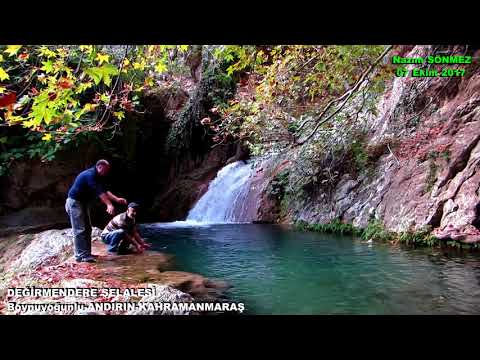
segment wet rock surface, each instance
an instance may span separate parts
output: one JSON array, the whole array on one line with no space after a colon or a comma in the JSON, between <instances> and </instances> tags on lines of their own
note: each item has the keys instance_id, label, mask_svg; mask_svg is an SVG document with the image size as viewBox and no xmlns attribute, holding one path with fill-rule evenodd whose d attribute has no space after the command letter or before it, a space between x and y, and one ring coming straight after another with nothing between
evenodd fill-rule
<instances>
[{"instance_id":1,"label":"wet rock surface","mask_svg":"<svg viewBox=\"0 0 480 360\"><path fill-rule=\"evenodd\" d=\"M97 263L76 263L73 257L73 240L70 229L51 230L35 234L16 235L0 239L0 259L3 272L0 281L0 297L3 303L0 309L9 314L5 306L7 302L47 304L66 303L117 302L141 301L148 302L168 302L217 301L228 287L227 283L211 281L201 275L175 270L174 256L152 251L147 251L141 254L119 255L108 253L99 236L101 232L99 228L94 228L92 234L92 253L97 256ZM101 297L93 298L63 298L55 299L43 297L9 297L7 289L13 287L22 288L30 287L73 288L81 287L92 288L115 288L119 289L136 288L155 288L153 293L138 297L123 296L112 298ZM39 313L50 314L84 314L95 313L124 314L186 314L190 312L171 309L164 310L140 309L124 311L112 309L106 312L81 309L69 310L50 309ZM30 310L25 313L33 314L39 311Z\"/></svg>"}]
</instances>

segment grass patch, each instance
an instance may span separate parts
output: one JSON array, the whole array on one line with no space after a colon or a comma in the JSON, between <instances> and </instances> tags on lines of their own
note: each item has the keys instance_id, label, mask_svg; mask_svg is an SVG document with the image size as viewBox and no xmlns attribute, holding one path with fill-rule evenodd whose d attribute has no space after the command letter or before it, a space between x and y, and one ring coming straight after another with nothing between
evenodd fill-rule
<instances>
[{"instance_id":1,"label":"grass patch","mask_svg":"<svg viewBox=\"0 0 480 360\"><path fill-rule=\"evenodd\" d=\"M341 222L338 218L333 221L325 224L311 224L302 221L295 224L295 226L298 230L319 232L335 234L346 235L361 235L361 230L351 224Z\"/></svg>"},{"instance_id":2,"label":"grass patch","mask_svg":"<svg viewBox=\"0 0 480 360\"><path fill-rule=\"evenodd\" d=\"M361 230L361 238L364 240L385 241L391 241L393 237L393 234L385 229L382 223L378 220L373 220L368 223L367 227Z\"/></svg>"},{"instance_id":3,"label":"grass patch","mask_svg":"<svg viewBox=\"0 0 480 360\"><path fill-rule=\"evenodd\" d=\"M312 224L302 221L295 223L295 229L303 231L311 231L344 235L349 235L360 236L364 241L371 240L378 242L388 242L414 247L444 247L452 249L465 250L476 250L480 249L480 244L467 244L456 240L442 241L433 236L431 232L431 228L427 226L417 231L408 231L397 233L386 230L383 224L380 220L371 220L365 228L356 227L351 224L341 222L338 218L333 221L325 224Z\"/></svg>"},{"instance_id":4,"label":"grass patch","mask_svg":"<svg viewBox=\"0 0 480 360\"><path fill-rule=\"evenodd\" d=\"M431 234L431 227L425 227L425 228L415 232L410 231L402 232L396 235L396 240L403 244L409 245L420 246L433 247L441 245L440 241Z\"/></svg>"}]
</instances>

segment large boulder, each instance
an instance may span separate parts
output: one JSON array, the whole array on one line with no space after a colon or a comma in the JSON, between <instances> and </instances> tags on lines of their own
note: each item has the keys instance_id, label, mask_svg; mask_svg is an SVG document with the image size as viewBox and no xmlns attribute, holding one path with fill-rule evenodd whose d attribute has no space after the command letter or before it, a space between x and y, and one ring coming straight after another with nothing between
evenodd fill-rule
<instances>
[{"instance_id":1,"label":"large boulder","mask_svg":"<svg viewBox=\"0 0 480 360\"><path fill-rule=\"evenodd\" d=\"M9 266L8 271L17 273L23 271L34 270L40 266L56 264L63 262L73 255L73 236L71 228L61 230L48 230L34 235L30 243L22 252L18 258ZM92 240L97 241L101 232L99 228L93 228L92 233ZM19 235L21 237L27 235Z\"/></svg>"}]
</instances>

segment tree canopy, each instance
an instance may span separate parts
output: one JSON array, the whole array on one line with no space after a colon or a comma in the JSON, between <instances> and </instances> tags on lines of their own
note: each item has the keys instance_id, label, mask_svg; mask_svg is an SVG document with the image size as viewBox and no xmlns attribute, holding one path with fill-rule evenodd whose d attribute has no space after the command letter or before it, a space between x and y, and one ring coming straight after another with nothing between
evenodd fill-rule
<instances>
[{"instance_id":1,"label":"tree canopy","mask_svg":"<svg viewBox=\"0 0 480 360\"><path fill-rule=\"evenodd\" d=\"M240 140L248 144L255 155L277 146L300 145L315 137L319 126L328 121L334 122L346 119L342 112L353 103L357 109L374 111L375 95L383 91L385 80L391 76L391 67L381 59L391 47L382 46L282 45L222 45L208 46L174 45L127 45L117 46L95 45L60 45L50 46L28 45L3 45L0 49L0 174L4 174L11 162L24 157L39 158L44 161L53 159L57 151L95 133L114 134L129 113L142 111L140 96L143 91L160 85L165 74L175 72L196 78L196 74L185 71L189 65L188 54L193 51L206 51L217 65L217 77L233 79L238 83L235 97L229 101L221 100L211 110L212 118L203 118L201 122L218 145ZM21 137L2 135L1 127L18 126L27 131Z\"/></svg>"},{"instance_id":2,"label":"tree canopy","mask_svg":"<svg viewBox=\"0 0 480 360\"><path fill-rule=\"evenodd\" d=\"M0 176L5 171L11 161L27 156L31 158L39 156L42 160L51 160L55 153L65 145L88 134L118 127L128 112L140 111L139 94L146 89L156 86L160 76L177 65L176 57L184 56L188 49L187 45L104 46L92 45L66 46L9 45L0 47L0 126L20 126L28 130L26 144L14 137L0 136L0 144L3 148L0 157Z\"/></svg>"},{"instance_id":3,"label":"tree canopy","mask_svg":"<svg viewBox=\"0 0 480 360\"><path fill-rule=\"evenodd\" d=\"M247 141L255 153L261 153L273 145L302 144L314 134L319 123L326 119L331 119L341 111L348 102L354 102L368 90L368 101L383 91L386 79L391 78L392 67L382 60L391 47L381 46L319 46L306 45L244 46L229 45L215 48L216 57L229 63L227 74L243 73L248 75L248 82L230 103L217 110L221 112L221 121L217 124L210 124L215 131L218 141L227 141L233 137ZM370 109L373 111L374 102L370 100Z\"/></svg>"}]
</instances>

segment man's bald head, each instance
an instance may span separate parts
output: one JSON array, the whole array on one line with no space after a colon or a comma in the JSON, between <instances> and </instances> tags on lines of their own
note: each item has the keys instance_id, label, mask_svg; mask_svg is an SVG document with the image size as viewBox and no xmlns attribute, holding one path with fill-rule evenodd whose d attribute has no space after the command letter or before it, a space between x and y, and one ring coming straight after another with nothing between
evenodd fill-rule
<instances>
[{"instance_id":1,"label":"man's bald head","mask_svg":"<svg viewBox=\"0 0 480 360\"><path fill-rule=\"evenodd\" d=\"M103 176L107 175L110 169L110 164L107 160L101 159L102 160L98 160L96 164L96 169L99 175Z\"/></svg>"}]
</instances>

